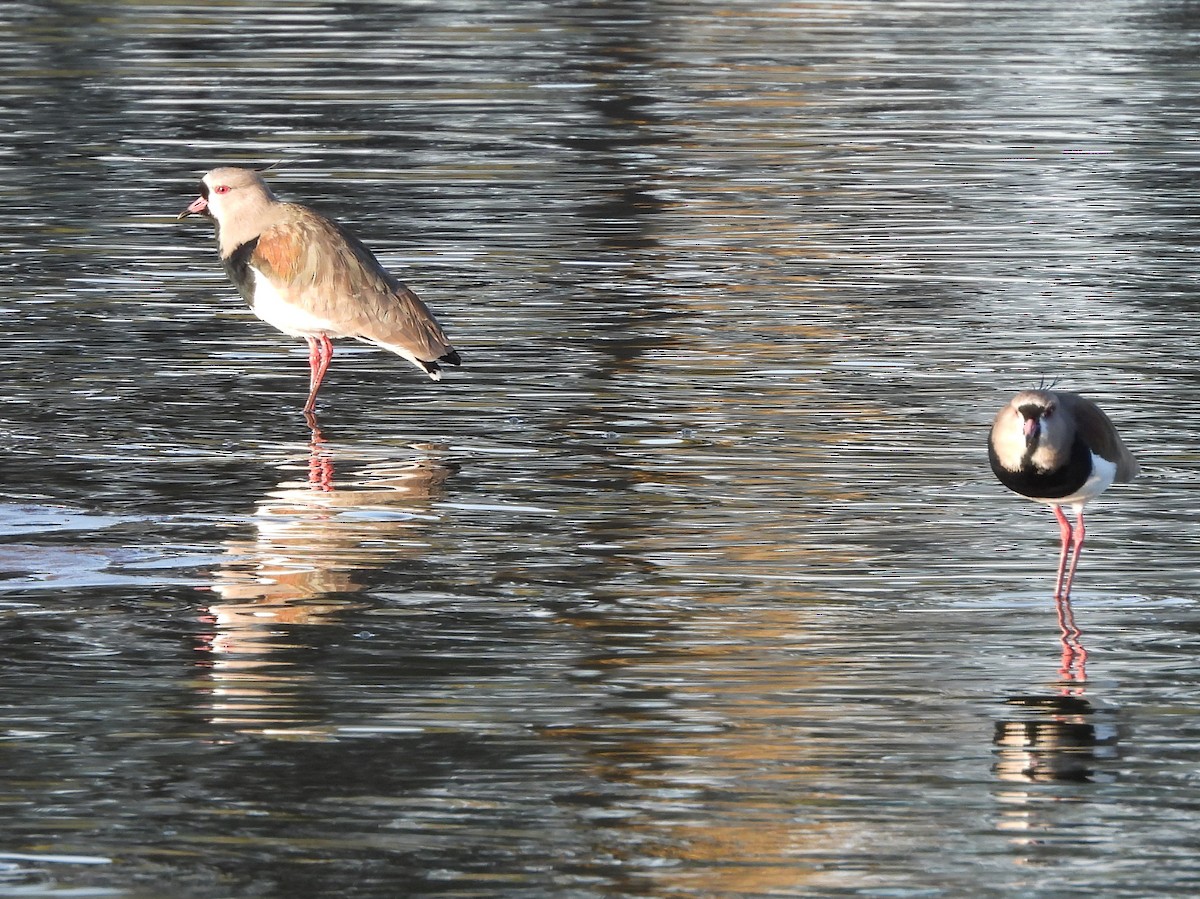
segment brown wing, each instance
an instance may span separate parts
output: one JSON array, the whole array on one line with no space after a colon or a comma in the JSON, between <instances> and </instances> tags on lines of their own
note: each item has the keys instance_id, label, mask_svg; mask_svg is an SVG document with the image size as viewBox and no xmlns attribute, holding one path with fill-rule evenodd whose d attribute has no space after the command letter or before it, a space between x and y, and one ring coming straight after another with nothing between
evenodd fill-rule
<instances>
[{"instance_id":1,"label":"brown wing","mask_svg":"<svg viewBox=\"0 0 1200 899\"><path fill-rule=\"evenodd\" d=\"M1117 465L1115 481L1126 482L1136 477L1140 470L1139 465L1121 439L1113 423L1100 407L1086 398L1076 394L1058 393L1059 402L1068 406L1076 421L1077 429L1087 444L1099 455Z\"/></svg>"},{"instance_id":2,"label":"brown wing","mask_svg":"<svg viewBox=\"0 0 1200 899\"><path fill-rule=\"evenodd\" d=\"M410 290L384 270L371 252L347 230L303 207L283 203L288 211L285 220L262 231L248 262L269 278L283 297L305 311L331 322L345 335L407 350L419 359L433 361L454 352L440 326L426 305Z\"/></svg>"}]
</instances>

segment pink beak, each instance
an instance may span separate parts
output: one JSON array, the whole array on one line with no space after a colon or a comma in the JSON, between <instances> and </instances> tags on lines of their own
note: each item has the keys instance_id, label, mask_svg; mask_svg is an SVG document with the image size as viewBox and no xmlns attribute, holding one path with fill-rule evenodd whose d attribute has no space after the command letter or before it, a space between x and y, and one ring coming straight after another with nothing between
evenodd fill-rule
<instances>
[{"instance_id":1,"label":"pink beak","mask_svg":"<svg viewBox=\"0 0 1200 899\"><path fill-rule=\"evenodd\" d=\"M185 210L178 215L177 220L182 220L190 215L197 214L206 213L208 209L208 204L205 198L202 196L196 198Z\"/></svg>"},{"instance_id":2,"label":"pink beak","mask_svg":"<svg viewBox=\"0 0 1200 899\"><path fill-rule=\"evenodd\" d=\"M1027 442L1037 435L1040 429L1040 423L1039 419L1029 418L1024 420L1023 425L1023 432Z\"/></svg>"}]
</instances>

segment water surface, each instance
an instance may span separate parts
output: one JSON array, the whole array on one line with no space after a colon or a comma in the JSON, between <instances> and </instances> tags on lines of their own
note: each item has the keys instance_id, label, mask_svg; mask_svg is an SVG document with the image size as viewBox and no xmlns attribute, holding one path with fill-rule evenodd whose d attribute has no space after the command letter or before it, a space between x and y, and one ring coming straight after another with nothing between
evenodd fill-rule
<instances>
[{"instance_id":1,"label":"water surface","mask_svg":"<svg viewBox=\"0 0 1200 899\"><path fill-rule=\"evenodd\" d=\"M0 356L0 696L0 895L163 896L1193 895L1196 887L1198 574L1193 221L1197 159L1196 12L1184 2L839 3L295 3L13 3L1 10L0 303L9 326ZM272 189L345 221L439 313L465 363L436 385L390 354L339 344L314 431L304 419L305 347L252 319L222 275L205 222L173 220L213 164L272 164ZM990 418L1013 391L1047 378L1101 401L1143 463L1144 476L1094 502L1072 609L1082 636L1064 644L1051 594L1058 532L1047 510L1006 494L988 472L984 443Z\"/></svg>"}]
</instances>

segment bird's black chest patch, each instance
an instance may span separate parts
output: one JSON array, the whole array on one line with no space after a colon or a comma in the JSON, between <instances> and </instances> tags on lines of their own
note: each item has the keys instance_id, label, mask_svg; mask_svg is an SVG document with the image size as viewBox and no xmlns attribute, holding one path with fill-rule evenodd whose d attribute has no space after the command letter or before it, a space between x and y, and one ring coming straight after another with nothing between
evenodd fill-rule
<instances>
[{"instance_id":1,"label":"bird's black chest patch","mask_svg":"<svg viewBox=\"0 0 1200 899\"><path fill-rule=\"evenodd\" d=\"M996 451L988 445L988 458L991 463L991 470L1005 487L1017 494L1034 499L1057 499L1068 497L1080 489L1092 475L1092 452L1076 433L1074 443L1070 444L1070 454L1065 465L1044 473L1034 468L1027 455L1021 461L1021 467L1013 473L1002 466L996 456Z\"/></svg>"},{"instance_id":2,"label":"bird's black chest patch","mask_svg":"<svg viewBox=\"0 0 1200 899\"><path fill-rule=\"evenodd\" d=\"M247 303L253 307L254 302L255 280L254 273L250 265L250 259L258 243L258 238L256 237L239 245L227 256L222 259L222 264L228 276Z\"/></svg>"},{"instance_id":3,"label":"bird's black chest patch","mask_svg":"<svg viewBox=\"0 0 1200 899\"><path fill-rule=\"evenodd\" d=\"M1071 496L1079 490L1092 474L1092 454L1080 437L1076 435L1066 464L1050 471L1040 471L1033 466L1028 455L1023 459L1021 468L1015 471L1008 470L1000 464L993 448L989 445L989 458L992 469L998 479L1004 486L1025 497L1040 499L1053 499Z\"/></svg>"}]
</instances>

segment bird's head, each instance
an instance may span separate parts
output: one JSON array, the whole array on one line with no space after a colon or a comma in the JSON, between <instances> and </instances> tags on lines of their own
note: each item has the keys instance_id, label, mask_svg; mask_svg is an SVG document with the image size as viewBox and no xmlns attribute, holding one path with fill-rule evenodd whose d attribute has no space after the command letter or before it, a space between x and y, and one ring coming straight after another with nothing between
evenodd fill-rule
<instances>
[{"instance_id":1,"label":"bird's head","mask_svg":"<svg viewBox=\"0 0 1200 899\"><path fill-rule=\"evenodd\" d=\"M262 229L268 208L277 201L258 172L247 169L232 167L221 167L208 172L202 179L198 197L177 216L178 220L197 214L207 216L216 223L223 248L229 238L238 243L256 236Z\"/></svg>"},{"instance_id":2,"label":"bird's head","mask_svg":"<svg viewBox=\"0 0 1200 899\"><path fill-rule=\"evenodd\" d=\"M1022 433L1028 452L1036 449L1045 428L1051 425L1057 405L1052 395L1048 394L1031 392L1027 395L1023 394L1014 399L1010 405L1020 417Z\"/></svg>"},{"instance_id":3,"label":"bird's head","mask_svg":"<svg viewBox=\"0 0 1200 899\"><path fill-rule=\"evenodd\" d=\"M997 457L1005 467L1014 470L1031 465L1036 469L1049 470L1055 468L1070 451L1074 438L1074 428L1067 415L1062 414L1058 397L1053 391L1027 390L1019 393L998 413L992 428L992 444Z\"/></svg>"}]
</instances>

